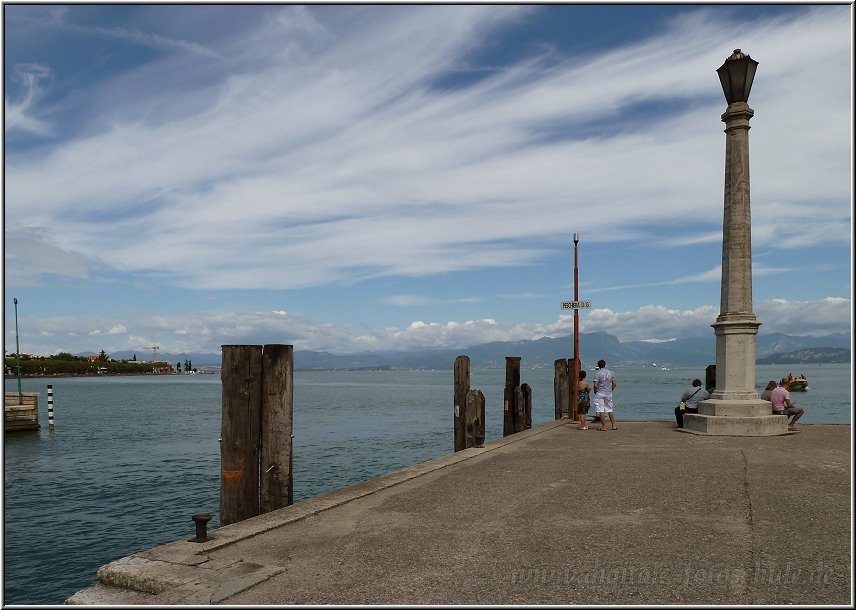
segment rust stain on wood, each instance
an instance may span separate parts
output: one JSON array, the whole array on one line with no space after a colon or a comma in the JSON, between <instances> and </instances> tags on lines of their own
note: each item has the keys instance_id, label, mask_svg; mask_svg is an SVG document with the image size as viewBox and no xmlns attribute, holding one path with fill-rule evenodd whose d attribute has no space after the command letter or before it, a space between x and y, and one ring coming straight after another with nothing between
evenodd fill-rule
<instances>
[{"instance_id":1,"label":"rust stain on wood","mask_svg":"<svg viewBox=\"0 0 856 610\"><path fill-rule=\"evenodd\" d=\"M223 470L221 471L223 482L226 486L230 487L241 481L244 477L244 468L234 470Z\"/></svg>"}]
</instances>

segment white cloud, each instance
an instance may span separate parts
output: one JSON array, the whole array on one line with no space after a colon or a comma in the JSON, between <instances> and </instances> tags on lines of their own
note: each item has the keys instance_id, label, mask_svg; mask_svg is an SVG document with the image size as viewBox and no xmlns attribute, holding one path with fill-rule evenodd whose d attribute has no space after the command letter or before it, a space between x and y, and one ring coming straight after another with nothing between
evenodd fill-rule
<instances>
[{"instance_id":1,"label":"white cloud","mask_svg":"<svg viewBox=\"0 0 856 610\"><path fill-rule=\"evenodd\" d=\"M850 330L853 312L851 299L837 297L828 297L820 300L791 301L780 299L772 299L760 301L754 304L754 312L759 321L763 323L762 328L768 332L781 332L797 335L825 334Z\"/></svg>"},{"instance_id":2,"label":"white cloud","mask_svg":"<svg viewBox=\"0 0 856 610\"><path fill-rule=\"evenodd\" d=\"M583 58L531 57L464 87L438 88L435 80L467 63L468 53L531 7L461 6L347 8L355 23L347 29L327 11L272 11L256 32L265 45L254 52L277 60L236 59L215 86L161 89L159 77L187 64L187 53L140 69L137 87L149 105L195 108L195 112L114 119L36 158L6 161L6 214L14 238L15 226L64 227L53 237L56 248L83 257L97 242L108 255L99 262L128 273L155 270L173 284L206 289L298 288L389 275L418 275L525 264L544 256L558 236L583 230L595 241L635 239L644 229L682 244L714 241L721 218L722 131L716 124L724 105L712 72L736 37L762 62L752 100L756 110L752 134L754 243L780 249L822 240L846 243L850 237L850 139L840 126L850 124L850 91L841 75L850 73L850 30L845 7L819 7L800 19L745 24L720 22L705 11L679 21L662 36ZM640 102L673 105L662 117L633 122L626 109ZM676 239L669 220L694 223L694 230ZM12 250L11 279L31 277ZM224 41L219 49L245 47L252 34L242 30L240 41ZM596 135L556 138L588 127L595 121ZM596 231L601 214L613 219L611 232ZM812 206L811 223L796 223L808 201ZM806 94L825 112L805 114ZM130 30L99 33L146 40ZM809 79L810 86L793 88L795 78ZM324 36L324 45L311 43L313 32ZM79 265L59 273L80 273Z\"/></svg>"},{"instance_id":3,"label":"white cloud","mask_svg":"<svg viewBox=\"0 0 856 610\"><path fill-rule=\"evenodd\" d=\"M417 305L423 305L432 303L433 299L424 296L416 295L406 295L395 295L381 299L380 303L395 305L401 307L407 307Z\"/></svg>"},{"instance_id":4,"label":"white cloud","mask_svg":"<svg viewBox=\"0 0 856 610\"><path fill-rule=\"evenodd\" d=\"M718 306L708 305L689 310L680 310L658 305L646 305L635 311L617 312L607 309L594 309L588 314L580 318L580 332L604 331L619 337L621 341L638 340L667 339L682 337L701 336L712 332L711 326L719 312Z\"/></svg>"},{"instance_id":5,"label":"white cloud","mask_svg":"<svg viewBox=\"0 0 856 610\"><path fill-rule=\"evenodd\" d=\"M646 283L618 285L612 286L595 286L587 289L587 293L596 293L625 290L637 288L677 285L692 283L702 283L715 282L720 283L722 280L722 269L720 265L703 272L662 281ZM795 269L779 267L770 267L758 262L752 264L753 277L777 275L796 271Z\"/></svg>"},{"instance_id":6,"label":"white cloud","mask_svg":"<svg viewBox=\"0 0 856 610\"><path fill-rule=\"evenodd\" d=\"M47 283L49 276L58 276L82 279L89 279L92 262L87 256L79 251L63 249L49 242L49 237L56 234L52 231L18 227L6 225L4 233L4 258L5 264L4 281L7 285L24 286L37 285Z\"/></svg>"},{"instance_id":7,"label":"white cloud","mask_svg":"<svg viewBox=\"0 0 856 610\"><path fill-rule=\"evenodd\" d=\"M23 92L21 98L15 102L11 102L8 98L4 98L4 128L5 132L19 130L31 133L38 136L50 136L53 132L51 125L46 121L33 115L36 110L37 103L44 93L43 82L52 80L52 73L50 69L38 64L18 64L12 70L12 80L19 83Z\"/></svg>"},{"instance_id":8,"label":"white cloud","mask_svg":"<svg viewBox=\"0 0 856 610\"><path fill-rule=\"evenodd\" d=\"M161 352L193 352L216 353L222 344L293 344L296 350L313 350L347 353L367 351L460 348L493 341L534 340L545 336L556 337L570 335L572 315L561 315L553 323L501 322L490 318L444 322L416 320L404 328L386 327L359 334L349 325L318 321L294 314L283 316L275 311L247 311L230 313L193 312L161 316L138 315L122 321L88 316L64 316L42 319L26 319L22 325L21 346L27 353L48 354L60 352L143 350L159 344ZM719 309L712 305L686 310L673 309L658 305L647 305L633 311L591 310L580 316L580 332L605 331L623 340L661 340L710 334ZM851 331L851 300L843 298L825 298L813 301L764 300L755 304L755 312L764 332L783 332L789 334L824 334ZM7 339L14 341L14 328L7 331ZM107 334L100 328L111 328Z\"/></svg>"},{"instance_id":9,"label":"white cloud","mask_svg":"<svg viewBox=\"0 0 856 610\"><path fill-rule=\"evenodd\" d=\"M93 26L87 27L66 23L61 23L61 27L101 37L112 38L131 43L158 49L173 50L179 50L201 55L209 58L224 59L222 55L204 46L194 42L180 39L176 39L149 32L119 27L101 27Z\"/></svg>"},{"instance_id":10,"label":"white cloud","mask_svg":"<svg viewBox=\"0 0 856 610\"><path fill-rule=\"evenodd\" d=\"M401 295L394 295L380 299L379 303L392 305L404 308L404 307L421 306L435 304L475 303L481 302L483 298L474 296L451 299L441 299L420 295L405 294Z\"/></svg>"}]
</instances>

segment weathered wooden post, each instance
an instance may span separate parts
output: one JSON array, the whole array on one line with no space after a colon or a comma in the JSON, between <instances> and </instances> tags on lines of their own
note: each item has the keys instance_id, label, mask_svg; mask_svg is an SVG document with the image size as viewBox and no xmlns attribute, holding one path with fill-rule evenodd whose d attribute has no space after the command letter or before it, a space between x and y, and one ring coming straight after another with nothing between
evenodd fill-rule
<instances>
[{"instance_id":1,"label":"weathered wooden post","mask_svg":"<svg viewBox=\"0 0 856 610\"><path fill-rule=\"evenodd\" d=\"M525 395L522 386L517 385L514 389L514 433L524 431L525 425Z\"/></svg>"},{"instance_id":2,"label":"weathered wooden post","mask_svg":"<svg viewBox=\"0 0 856 610\"><path fill-rule=\"evenodd\" d=\"M521 389L523 397L523 429L528 429L532 427L532 393L531 388L528 383L521 384Z\"/></svg>"},{"instance_id":3,"label":"weathered wooden post","mask_svg":"<svg viewBox=\"0 0 856 610\"><path fill-rule=\"evenodd\" d=\"M464 419L466 407L467 395L470 389L470 358L465 355L461 355L456 358L454 365L454 451L458 451L466 448L466 425Z\"/></svg>"},{"instance_id":4,"label":"weathered wooden post","mask_svg":"<svg viewBox=\"0 0 856 610\"><path fill-rule=\"evenodd\" d=\"M506 357L506 376L504 393L503 430L503 436L509 435L515 432L515 416L516 410L515 406L516 390L520 383L520 357Z\"/></svg>"},{"instance_id":5,"label":"weathered wooden post","mask_svg":"<svg viewBox=\"0 0 856 610\"><path fill-rule=\"evenodd\" d=\"M261 430L260 487L260 515L292 504L293 492L292 488L293 476L291 468L292 460L293 416L293 345L273 344L264 346L262 356Z\"/></svg>"},{"instance_id":6,"label":"weathered wooden post","mask_svg":"<svg viewBox=\"0 0 856 610\"><path fill-rule=\"evenodd\" d=\"M554 361L554 389L555 411L555 419L558 420L562 418L563 414L569 412L570 404L570 381L568 375L568 360L561 358Z\"/></svg>"},{"instance_id":7,"label":"weathered wooden post","mask_svg":"<svg viewBox=\"0 0 856 610\"><path fill-rule=\"evenodd\" d=\"M222 390L220 524L225 525L246 519L259 514L259 450L261 415L262 373L262 345L223 345L221 374Z\"/></svg>"},{"instance_id":8,"label":"weathered wooden post","mask_svg":"<svg viewBox=\"0 0 856 610\"><path fill-rule=\"evenodd\" d=\"M464 415L465 439L463 448L476 447L482 447L485 439L485 398L483 393L479 390L469 390L466 395L465 404Z\"/></svg>"},{"instance_id":9,"label":"weathered wooden post","mask_svg":"<svg viewBox=\"0 0 856 610\"><path fill-rule=\"evenodd\" d=\"M567 392L568 400L566 409L568 414L568 418L574 421L578 421L577 417L574 413L574 388L578 386L578 380L576 384L574 382L575 364L575 360L572 358L567 360ZM575 374L579 375L578 370Z\"/></svg>"}]
</instances>

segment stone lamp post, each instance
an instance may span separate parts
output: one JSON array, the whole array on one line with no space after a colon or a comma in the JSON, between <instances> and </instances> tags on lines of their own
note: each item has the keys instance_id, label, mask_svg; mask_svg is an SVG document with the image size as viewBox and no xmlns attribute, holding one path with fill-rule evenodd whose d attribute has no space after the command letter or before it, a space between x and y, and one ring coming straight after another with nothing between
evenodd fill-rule
<instances>
[{"instance_id":1,"label":"stone lamp post","mask_svg":"<svg viewBox=\"0 0 856 610\"><path fill-rule=\"evenodd\" d=\"M738 49L717 70L728 106L721 118L725 124L726 142L721 293L720 313L712 325L716 338L716 388L710 399L699 403L699 414L685 414L684 428L687 432L722 435L761 436L787 434L787 418L772 414L770 402L759 399L755 386L756 334L761 323L756 320L752 305L751 228L748 137L749 121L755 113L747 103L758 63Z\"/></svg>"}]
</instances>

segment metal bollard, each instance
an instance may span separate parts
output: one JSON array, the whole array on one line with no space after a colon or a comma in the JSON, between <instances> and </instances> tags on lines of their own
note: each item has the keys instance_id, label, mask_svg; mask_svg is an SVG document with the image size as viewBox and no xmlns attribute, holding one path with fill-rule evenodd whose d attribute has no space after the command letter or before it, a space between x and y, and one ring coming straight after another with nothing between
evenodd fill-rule
<instances>
[{"instance_id":1,"label":"metal bollard","mask_svg":"<svg viewBox=\"0 0 856 610\"><path fill-rule=\"evenodd\" d=\"M211 520L212 517L210 513L192 514L192 519L196 524L196 537L188 540L190 541L200 543L210 540L207 534L207 522Z\"/></svg>"},{"instance_id":2,"label":"metal bollard","mask_svg":"<svg viewBox=\"0 0 856 610\"><path fill-rule=\"evenodd\" d=\"M48 419L49 429L54 429L54 420L53 397L53 392L52 385L47 385L47 395L48 415Z\"/></svg>"}]
</instances>

